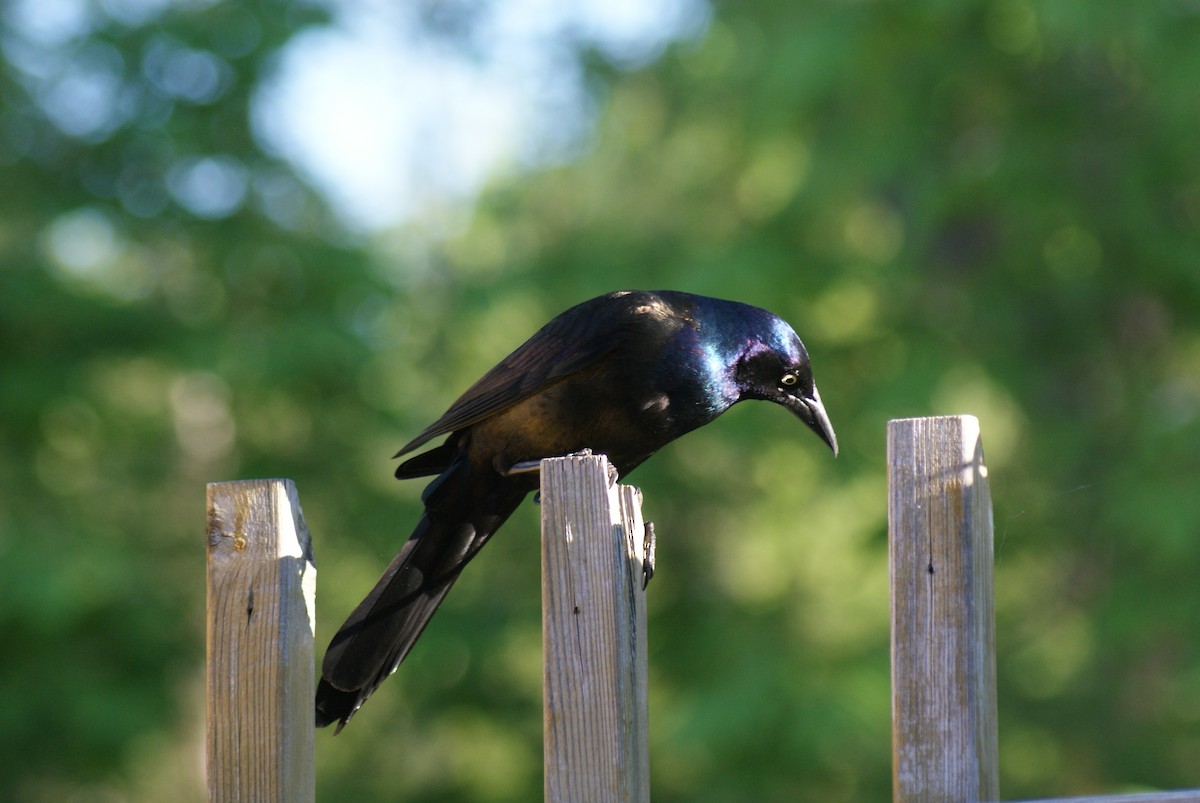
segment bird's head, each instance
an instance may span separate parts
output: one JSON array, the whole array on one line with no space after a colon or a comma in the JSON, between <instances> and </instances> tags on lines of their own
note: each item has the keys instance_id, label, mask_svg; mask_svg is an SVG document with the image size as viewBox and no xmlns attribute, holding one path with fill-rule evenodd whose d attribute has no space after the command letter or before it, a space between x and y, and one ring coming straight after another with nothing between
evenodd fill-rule
<instances>
[{"instance_id":1,"label":"bird's head","mask_svg":"<svg viewBox=\"0 0 1200 803\"><path fill-rule=\"evenodd\" d=\"M832 450L836 457L838 450L837 438L814 381L807 351L790 326L778 318L773 319L768 336L751 341L738 362L736 379L741 399L759 399L773 402L790 410L809 426Z\"/></svg>"}]
</instances>

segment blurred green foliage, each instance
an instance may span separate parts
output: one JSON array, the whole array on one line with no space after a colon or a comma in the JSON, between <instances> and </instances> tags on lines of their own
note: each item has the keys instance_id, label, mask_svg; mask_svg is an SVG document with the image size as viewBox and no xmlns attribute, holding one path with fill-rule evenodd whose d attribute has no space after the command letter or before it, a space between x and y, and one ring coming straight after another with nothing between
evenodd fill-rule
<instances>
[{"instance_id":1,"label":"blurred green foliage","mask_svg":"<svg viewBox=\"0 0 1200 803\"><path fill-rule=\"evenodd\" d=\"M367 239L346 233L293 171L254 140L248 101L283 43L323 18L309 5L250 3L90 5L87 30L65 41L35 46L6 27L0 76L0 692L0 797L26 801L202 799L203 482L264 475L294 477L317 543L321 645L397 549L417 514L420 486L391 481L388 457L473 379L560 309L610 288L670 287L746 300L780 312L805 338L844 452L837 462L790 417L750 404L676 444L634 475L660 532L659 571L650 590L653 796L663 801L845 801L886 799L890 780L884 425L889 417L969 411L981 417L995 500L1002 790L1009 797L1200 786L1200 154L1200 8L1186 0L1098 5L1032 0L720 2L704 35L629 73L587 52L601 110L593 143L575 162L491 187L461 233L433 239L416 224ZM540 675L536 511L522 510L468 572L407 664L340 737L317 736L321 800L531 800L540 796ZM80 80L111 104L72 106L66 80ZM188 180L211 177L225 196L188 195Z\"/></svg>"}]
</instances>

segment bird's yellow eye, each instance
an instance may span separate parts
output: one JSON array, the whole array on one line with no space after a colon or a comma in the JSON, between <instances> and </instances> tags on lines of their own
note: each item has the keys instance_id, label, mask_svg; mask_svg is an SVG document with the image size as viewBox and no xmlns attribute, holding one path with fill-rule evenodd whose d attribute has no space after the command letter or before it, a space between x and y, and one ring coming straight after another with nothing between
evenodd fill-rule
<instances>
[{"instance_id":1,"label":"bird's yellow eye","mask_svg":"<svg viewBox=\"0 0 1200 803\"><path fill-rule=\"evenodd\" d=\"M792 373L784 374L781 380L781 384L785 386L792 386L796 384L798 380L797 374Z\"/></svg>"}]
</instances>

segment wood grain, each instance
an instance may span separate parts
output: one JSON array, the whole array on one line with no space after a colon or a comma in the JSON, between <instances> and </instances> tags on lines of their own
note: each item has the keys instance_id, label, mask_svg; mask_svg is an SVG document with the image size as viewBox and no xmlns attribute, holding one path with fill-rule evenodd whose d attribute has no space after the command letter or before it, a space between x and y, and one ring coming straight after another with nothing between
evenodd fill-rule
<instances>
[{"instance_id":1,"label":"wood grain","mask_svg":"<svg viewBox=\"0 0 1200 803\"><path fill-rule=\"evenodd\" d=\"M993 601L993 533L989 487L977 420L972 415L894 420L888 423L889 533L892 587L893 789L897 803L960 803L999 799Z\"/></svg>"},{"instance_id":2,"label":"wood grain","mask_svg":"<svg viewBox=\"0 0 1200 803\"><path fill-rule=\"evenodd\" d=\"M208 484L207 629L207 780L209 801L313 801L315 796L314 770L313 652L315 573L310 538L291 480L253 480Z\"/></svg>"},{"instance_id":3,"label":"wood grain","mask_svg":"<svg viewBox=\"0 0 1200 803\"><path fill-rule=\"evenodd\" d=\"M609 485L607 459L602 456L545 459L541 468L545 763L545 801L649 801L649 782L645 598L642 585L643 535L639 492L634 487Z\"/></svg>"}]
</instances>

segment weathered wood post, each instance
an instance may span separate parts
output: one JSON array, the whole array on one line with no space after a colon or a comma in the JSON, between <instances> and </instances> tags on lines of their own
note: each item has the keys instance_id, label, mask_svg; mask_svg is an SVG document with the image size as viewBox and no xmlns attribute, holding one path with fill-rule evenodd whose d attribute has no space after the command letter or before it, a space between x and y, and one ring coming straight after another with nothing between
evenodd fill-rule
<instances>
[{"instance_id":1,"label":"weathered wood post","mask_svg":"<svg viewBox=\"0 0 1200 803\"><path fill-rule=\"evenodd\" d=\"M965 803L999 799L993 596L993 534L990 495L978 423L973 415L895 420L888 423L889 527L891 575L892 678L894 802L900 803Z\"/></svg>"},{"instance_id":2,"label":"weathered wood post","mask_svg":"<svg viewBox=\"0 0 1200 803\"><path fill-rule=\"evenodd\" d=\"M542 568L544 675L545 800L552 803L582 801L598 803L649 801L649 782L645 598L643 588L644 532L638 489L610 483L605 456L572 456L544 460L541 464Z\"/></svg>"},{"instance_id":3,"label":"weathered wood post","mask_svg":"<svg viewBox=\"0 0 1200 803\"><path fill-rule=\"evenodd\" d=\"M313 653L315 574L310 538L291 480L254 480L207 485L207 666L206 749L208 800L217 801L304 803L315 799L313 680Z\"/></svg>"}]
</instances>

